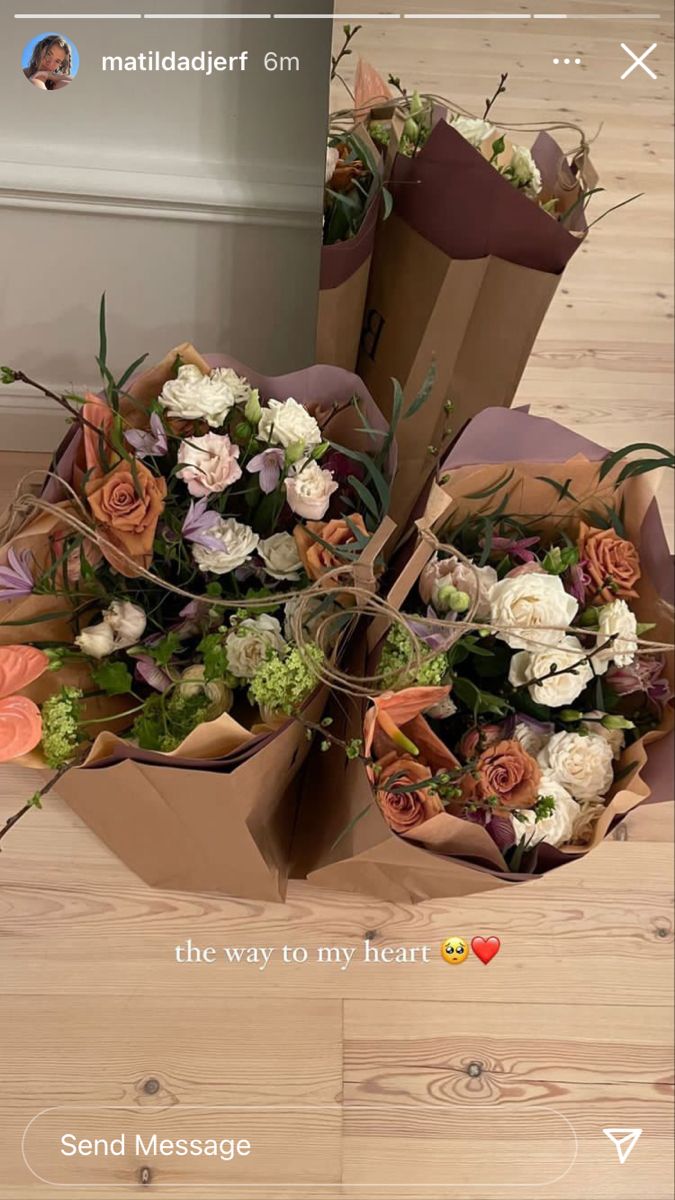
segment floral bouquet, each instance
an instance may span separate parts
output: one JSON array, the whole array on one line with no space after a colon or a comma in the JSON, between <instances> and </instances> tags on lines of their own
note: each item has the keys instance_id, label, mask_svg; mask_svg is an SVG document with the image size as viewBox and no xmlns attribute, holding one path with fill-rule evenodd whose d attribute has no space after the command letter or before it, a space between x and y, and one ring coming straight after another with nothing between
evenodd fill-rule
<instances>
[{"instance_id":1,"label":"floral bouquet","mask_svg":"<svg viewBox=\"0 0 675 1200\"><path fill-rule=\"evenodd\" d=\"M651 459L627 459L627 450L610 454L546 420L517 411L488 410L472 422L445 463L419 523L422 537L392 586L388 615L375 618L370 640L373 651L360 691L371 695L353 708L348 735L340 736L350 759L351 780L331 829L343 822L325 863L310 876L326 886L371 891L389 899L461 894L551 869L599 844L615 820L650 795L645 778L649 744L672 728L672 608L663 601L671 564L647 477L650 470L674 464L673 456L655 446Z\"/></svg>"},{"instance_id":2,"label":"floral bouquet","mask_svg":"<svg viewBox=\"0 0 675 1200\"><path fill-rule=\"evenodd\" d=\"M360 573L372 585L395 460L393 436L358 379L338 369L317 367L269 380L222 356L203 357L187 344L174 350L157 366L137 376L138 360L116 380L107 365L104 309L102 305L99 363L105 386L102 395L53 397L72 415L73 424L39 495L25 494L11 508L0 555L0 759L55 769L60 793L138 873L151 882L278 897L282 888L289 828L279 814L309 745L305 735L318 727L326 693L319 680L324 660L333 659L353 617L331 580ZM3 367L3 378L31 381L22 373ZM331 636L315 637L316 626L329 624ZM198 771L192 789L186 771Z\"/></svg>"}]
</instances>

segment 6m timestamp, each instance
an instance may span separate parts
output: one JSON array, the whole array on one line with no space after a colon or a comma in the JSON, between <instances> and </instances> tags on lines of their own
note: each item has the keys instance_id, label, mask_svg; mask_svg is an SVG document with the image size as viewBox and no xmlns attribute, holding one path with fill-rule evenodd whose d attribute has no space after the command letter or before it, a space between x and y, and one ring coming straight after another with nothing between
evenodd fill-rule
<instances>
[{"instance_id":1,"label":"6m timestamp","mask_svg":"<svg viewBox=\"0 0 675 1200\"><path fill-rule=\"evenodd\" d=\"M263 62L265 69L270 72L296 72L300 71L300 60L298 56L294 56L282 55L275 51L271 50L265 53Z\"/></svg>"}]
</instances>

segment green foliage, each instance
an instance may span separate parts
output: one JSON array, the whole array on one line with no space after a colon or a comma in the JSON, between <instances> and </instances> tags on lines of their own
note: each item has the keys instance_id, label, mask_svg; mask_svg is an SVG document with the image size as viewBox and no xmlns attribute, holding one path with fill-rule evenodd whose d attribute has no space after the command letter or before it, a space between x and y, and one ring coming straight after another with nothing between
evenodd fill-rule
<instances>
[{"instance_id":1,"label":"green foliage","mask_svg":"<svg viewBox=\"0 0 675 1200\"><path fill-rule=\"evenodd\" d=\"M324 660L324 654L320 647L309 643L302 652L296 646L283 656L275 651L260 665L250 684L249 699L263 711L289 717L299 710L315 688L319 677L319 672Z\"/></svg>"},{"instance_id":2,"label":"green foliage","mask_svg":"<svg viewBox=\"0 0 675 1200\"><path fill-rule=\"evenodd\" d=\"M81 701L83 696L81 689L63 686L58 693L48 698L42 706L42 747L48 766L54 769L59 769L71 760L80 740Z\"/></svg>"},{"instance_id":3,"label":"green foliage","mask_svg":"<svg viewBox=\"0 0 675 1200\"><path fill-rule=\"evenodd\" d=\"M399 625L394 625L389 632L382 650L379 666L382 688L397 690L413 686L440 686L448 674L448 661L446 653L439 653L429 656L428 648L420 643L418 648L422 661L417 665L415 661L415 649L412 636Z\"/></svg>"},{"instance_id":4,"label":"green foliage","mask_svg":"<svg viewBox=\"0 0 675 1200\"><path fill-rule=\"evenodd\" d=\"M132 734L142 748L166 753L175 749L199 724L208 719L211 702L203 691L189 696L178 690L167 698L165 694L154 693L146 701L141 712L133 723Z\"/></svg>"},{"instance_id":5,"label":"green foliage","mask_svg":"<svg viewBox=\"0 0 675 1200\"><path fill-rule=\"evenodd\" d=\"M132 676L127 666L121 662L106 661L99 664L91 672L93 680L102 691L111 696L128 694L132 689Z\"/></svg>"}]
</instances>

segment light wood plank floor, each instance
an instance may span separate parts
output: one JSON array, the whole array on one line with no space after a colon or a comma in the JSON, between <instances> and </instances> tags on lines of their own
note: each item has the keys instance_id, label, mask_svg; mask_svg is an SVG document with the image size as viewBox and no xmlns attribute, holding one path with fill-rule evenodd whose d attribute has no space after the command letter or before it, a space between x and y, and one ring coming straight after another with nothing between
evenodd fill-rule
<instances>
[{"instance_id":1,"label":"light wood plank floor","mask_svg":"<svg viewBox=\"0 0 675 1200\"><path fill-rule=\"evenodd\" d=\"M665 1200L672 1195L672 803L639 808L595 854L536 883L479 897L412 907L325 893L295 882L285 907L155 891L141 883L53 796L41 813L31 813L2 844L0 860L0 1200L46 1200L55 1190L28 1174L19 1145L27 1122L46 1105L122 1104L144 1112L189 1105L275 1105L254 1124L267 1154L246 1178L258 1188L189 1186L164 1194L285 1197L504 1197L512 1194L530 1200ZM641 189L646 197L603 221L572 263L548 317L521 386L519 399L613 447L635 440L670 440L672 386L670 26L666 20L614 26L607 22L404 23L367 25L356 44L383 71L477 107L504 69L512 74L501 112L515 120L577 119L589 129L606 123L592 155L608 190L595 211ZM176 965L172 948L190 937L199 945L341 945L361 950L367 932L376 946L436 944L447 934L497 933L504 946L487 969L475 960L453 969L436 957L426 966L282 966ZM657 40L655 83L639 70L621 85L622 39L639 49ZM30 786L25 773L7 767L0 772L0 821L16 808ZM644 1138L623 1168L601 1130L608 1126L641 1126ZM0 499L3 503L34 457L0 455ZM511 1185L560 1175L570 1160L570 1134L563 1117L573 1124L580 1144L572 1171L548 1187ZM106 1200L139 1176L114 1167L113 1185L90 1191ZM147 1189L149 1195L186 1178L181 1168L166 1168ZM439 11L450 6L436 0L407 0L406 11ZM551 58L580 53L583 67L552 67ZM282 1116L282 1105L319 1106L313 1113ZM662 496L663 517L672 533L672 496ZM589 11L589 0L573 0L564 10ZM359 12L374 12L386 6L360 0ZM216 1132L217 1117L207 1115L202 1133ZM278 1182L297 1177L299 1161L304 1188ZM593 2L598 12L629 6ZM639 0L632 10L666 8Z\"/></svg>"}]
</instances>

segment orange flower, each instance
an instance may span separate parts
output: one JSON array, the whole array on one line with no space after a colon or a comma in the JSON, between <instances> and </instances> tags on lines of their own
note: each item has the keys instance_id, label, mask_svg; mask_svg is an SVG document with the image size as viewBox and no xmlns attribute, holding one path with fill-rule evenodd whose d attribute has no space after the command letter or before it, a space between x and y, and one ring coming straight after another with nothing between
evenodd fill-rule
<instances>
[{"instance_id":1,"label":"orange flower","mask_svg":"<svg viewBox=\"0 0 675 1200\"><path fill-rule=\"evenodd\" d=\"M309 521L304 525L297 525L293 532L300 558L310 579L317 580L328 571L345 564L345 560L315 539L318 537L331 546L339 547L353 544L356 539L346 520L340 517L326 522L316 521ZM354 514L349 517L349 522L366 538L368 534L363 518L360 514Z\"/></svg>"},{"instance_id":2,"label":"orange flower","mask_svg":"<svg viewBox=\"0 0 675 1200\"><path fill-rule=\"evenodd\" d=\"M24 696L11 693L20 691L42 675L49 665L49 660L43 652L30 646L10 645L0 648L0 763L8 762L30 752L39 744L42 734L42 722L39 708L33 701Z\"/></svg>"},{"instance_id":3,"label":"orange flower","mask_svg":"<svg viewBox=\"0 0 675 1200\"><path fill-rule=\"evenodd\" d=\"M586 562L586 569L591 578L594 591L589 600L597 602L609 603L618 598L635 598L638 594L633 587L641 576L640 561L636 547L629 541L620 537L611 529L602 530L590 527L581 521L579 532L578 545L580 560Z\"/></svg>"},{"instance_id":4,"label":"orange flower","mask_svg":"<svg viewBox=\"0 0 675 1200\"><path fill-rule=\"evenodd\" d=\"M390 789L423 783L432 777L428 767L406 755L400 756L392 753L381 760L376 791L376 800L388 825L397 833L405 833L432 817L444 811L443 805L436 792L427 787L420 787L410 791L395 791Z\"/></svg>"},{"instance_id":5,"label":"orange flower","mask_svg":"<svg viewBox=\"0 0 675 1200\"><path fill-rule=\"evenodd\" d=\"M106 475L91 478L86 485L86 493L92 511L105 537L142 568L151 564L153 543L158 520L164 508L167 486L163 478L154 476L142 462L136 462L134 473L126 460L122 460ZM134 577L138 572L128 563L114 552L102 547L103 553L114 568L127 577Z\"/></svg>"},{"instance_id":6,"label":"orange flower","mask_svg":"<svg viewBox=\"0 0 675 1200\"><path fill-rule=\"evenodd\" d=\"M488 747L481 755L476 766L475 776L468 774L462 778L461 784L465 800L484 802L496 797L498 804L495 812L503 814L515 809L531 808L536 803L541 775L539 765L523 748L518 740L503 740Z\"/></svg>"},{"instance_id":7,"label":"orange flower","mask_svg":"<svg viewBox=\"0 0 675 1200\"><path fill-rule=\"evenodd\" d=\"M459 766L458 760L432 730L421 714L447 698L450 688L446 687L416 687L405 689L397 693L387 692L375 698L364 719L364 753L379 760L393 751L399 754L403 752L424 762L432 773L446 769L453 769Z\"/></svg>"}]
</instances>

